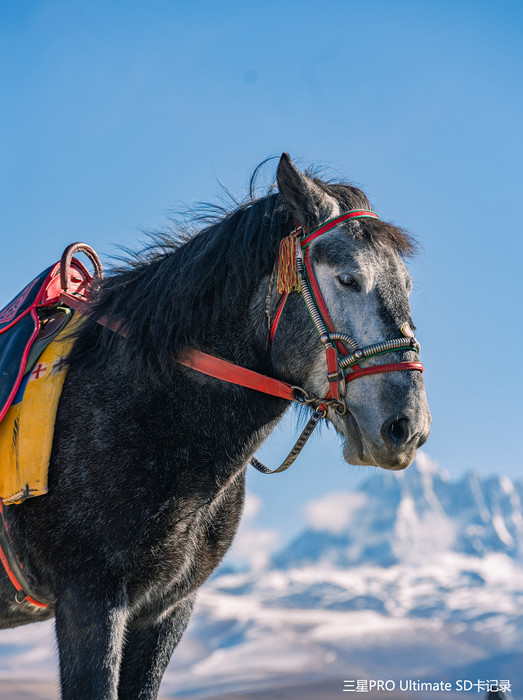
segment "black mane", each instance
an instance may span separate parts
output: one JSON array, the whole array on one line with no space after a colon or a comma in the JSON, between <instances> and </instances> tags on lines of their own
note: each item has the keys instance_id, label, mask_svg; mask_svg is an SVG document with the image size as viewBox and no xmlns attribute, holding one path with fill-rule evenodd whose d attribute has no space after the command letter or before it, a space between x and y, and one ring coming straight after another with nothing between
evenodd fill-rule
<instances>
[{"instance_id":1,"label":"black mane","mask_svg":"<svg viewBox=\"0 0 523 700\"><path fill-rule=\"evenodd\" d=\"M115 269L105 278L96 292L91 317L81 327L68 360L90 369L103 365L110 353L117 353L125 366L134 366L137 376L147 377L149 381L167 376L177 353L186 347L211 348L216 323L234 309L247 312L246 304L262 277L271 274L278 255L279 242L294 228L294 220L281 196L272 192L260 198L256 197L251 179L250 197L231 212L222 207L209 207L210 216L202 217L209 224L190 236L185 228L178 228L172 233L152 236L149 245ZM393 248L402 255L409 255L413 249L412 239L401 230L382 221L366 220L354 235L367 237L373 244ZM371 208L364 192L348 184L330 184L314 176L313 181L340 203L343 209ZM92 322L101 318L121 323L127 333L124 341L115 333Z\"/></svg>"}]
</instances>

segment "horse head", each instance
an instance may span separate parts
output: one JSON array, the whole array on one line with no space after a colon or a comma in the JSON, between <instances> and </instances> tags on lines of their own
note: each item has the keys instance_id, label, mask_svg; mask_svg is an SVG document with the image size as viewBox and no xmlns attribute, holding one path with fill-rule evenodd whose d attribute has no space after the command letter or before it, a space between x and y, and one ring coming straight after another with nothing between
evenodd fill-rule
<instances>
[{"instance_id":1,"label":"horse head","mask_svg":"<svg viewBox=\"0 0 523 700\"><path fill-rule=\"evenodd\" d=\"M350 356L359 348L373 347L376 351L360 359L355 366L364 372L339 378L339 402L336 408L329 406L326 417L344 438L343 454L347 462L357 465L372 465L394 470L404 469L413 461L417 450L429 437L430 416L416 341L411 337L412 344L381 344L414 335L408 298L413 284L402 258L414 248L411 239L400 229L382 221L372 212L368 200L361 191L348 185L330 185L301 173L285 153L278 166L277 179L282 205L306 231L317 229L332 219L335 224L316 237L310 235L306 253L309 278L314 277L317 292L330 317L327 322L331 330L342 337L336 343L337 349ZM327 396L332 388L332 374L329 383L326 370L325 337L318 333L302 295L288 293L278 321L278 332L274 334L271 352L275 370L318 397ZM337 224L337 219L348 211L363 210L362 218L355 217ZM379 351L391 347L385 356Z\"/></svg>"}]
</instances>

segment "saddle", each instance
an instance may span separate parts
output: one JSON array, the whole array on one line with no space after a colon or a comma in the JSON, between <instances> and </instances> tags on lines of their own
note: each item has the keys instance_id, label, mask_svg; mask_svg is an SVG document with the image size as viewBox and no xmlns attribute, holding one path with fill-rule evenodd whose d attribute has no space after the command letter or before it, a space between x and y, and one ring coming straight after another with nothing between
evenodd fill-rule
<instances>
[{"instance_id":1,"label":"saddle","mask_svg":"<svg viewBox=\"0 0 523 700\"><path fill-rule=\"evenodd\" d=\"M0 313L0 422L4 418L16 395L25 376L32 370L43 351L65 327L73 315L71 308L77 309L88 304L88 297L93 281L93 277L83 264L73 257L74 253L81 252L85 253L94 266L94 277L103 277L102 266L97 254L91 247L83 243L74 243L66 248L60 261L45 270L28 284Z\"/></svg>"},{"instance_id":2,"label":"saddle","mask_svg":"<svg viewBox=\"0 0 523 700\"><path fill-rule=\"evenodd\" d=\"M38 607L46 608L52 603L34 591L24 573L22 564L18 558L4 516L3 506L22 502L27 498L45 494L47 490L47 473L53 437L56 412L66 372L61 360L68 352L73 342L73 336L66 327L76 310L84 311L89 303L89 294L95 278L103 276L102 265L95 251L85 243L74 243L66 248L59 262L45 270L28 284L0 313L0 447L2 454L0 477L0 561L16 590L15 600L19 603L26 601ZM85 253L94 266L94 276L73 255L78 252Z\"/></svg>"}]
</instances>

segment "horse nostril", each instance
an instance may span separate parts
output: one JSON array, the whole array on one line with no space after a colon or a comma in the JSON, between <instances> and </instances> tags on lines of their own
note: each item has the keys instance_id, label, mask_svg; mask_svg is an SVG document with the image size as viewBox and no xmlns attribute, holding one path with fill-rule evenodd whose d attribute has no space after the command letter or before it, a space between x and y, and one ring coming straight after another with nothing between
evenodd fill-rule
<instances>
[{"instance_id":1,"label":"horse nostril","mask_svg":"<svg viewBox=\"0 0 523 700\"><path fill-rule=\"evenodd\" d=\"M400 417L402 418L388 420L382 425L381 433L384 440L398 447L404 445L409 440L410 432L409 418L405 417Z\"/></svg>"}]
</instances>

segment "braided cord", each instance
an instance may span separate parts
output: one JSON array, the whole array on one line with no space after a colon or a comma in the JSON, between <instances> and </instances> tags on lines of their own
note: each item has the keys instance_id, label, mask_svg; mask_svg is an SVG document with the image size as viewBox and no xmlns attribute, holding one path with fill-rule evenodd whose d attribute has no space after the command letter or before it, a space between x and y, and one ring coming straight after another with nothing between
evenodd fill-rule
<instances>
[{"instance_id":1,"label":"braided cord","mask_svg":"<svg viewBox=\"0 0 523 700\"><path fill-rule=\"evenodd\" d=\"M287 457L279 467L273 470L267 467L254 456L249 463L259 471L265 474L271 474L280 473L288 469L294 462L299 455L319 421L325 416L325 410L321 407L314 411L301 434Z\"/></svg>"}]
</instances>

